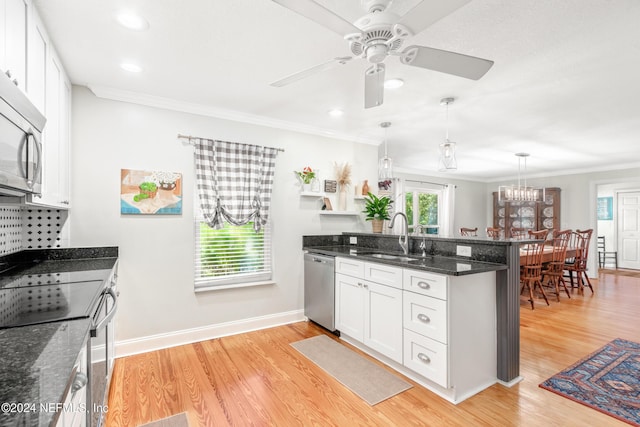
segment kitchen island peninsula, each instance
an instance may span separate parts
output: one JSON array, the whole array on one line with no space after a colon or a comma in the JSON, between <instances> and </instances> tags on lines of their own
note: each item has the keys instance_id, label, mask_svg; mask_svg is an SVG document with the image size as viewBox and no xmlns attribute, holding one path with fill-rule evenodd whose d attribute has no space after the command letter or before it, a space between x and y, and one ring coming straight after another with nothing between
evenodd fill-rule
<instances>
[{"instance_id":1,"label":"kitchen island peninsula","mask_svg":"<svg viewBox=\"0 0 640 427\"><path fill-rule=\"evenodd\" d=\"M523 241L486 239L481 237L449 238L425 235L409 237L408 253L399 252L398 236L362 233L344 233L340 235L303 236L303 249L307 252L336 257L336 327L347 341L357 346L364 342L363 349L401 372L406 374L448 400L457 403L496 382L509 386L519 382L519 246ZM402 329L381 331L382 336L398 335L403 342L400 351L398 345L365 335L361 340L357 328L350 328L353 306L343 307L345 299L352 300L359 286L367 289L365 322L370 321L368 335L375 335L372 315L375 303L372 289L385 290L384 313L385 318L401 316ZM400 303L399 311L390 308ZM477 380L465 381L475 375ZM388 287L376 288L380 283ZM487 371L476 375L476 370Z\"/></svg>"}]
</instances>

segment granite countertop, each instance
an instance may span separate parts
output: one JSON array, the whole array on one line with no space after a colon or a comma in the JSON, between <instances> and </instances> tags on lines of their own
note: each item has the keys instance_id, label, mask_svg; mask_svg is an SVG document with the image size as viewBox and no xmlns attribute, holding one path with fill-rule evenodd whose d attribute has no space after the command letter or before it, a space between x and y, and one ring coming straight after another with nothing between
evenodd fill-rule
<instances>
[{"instance_id":1,"label":"granite countertop","mask_svg":"<svg viewBox=\"0 0 640 427\"><path fill-rule=\"evenodd\" d=\"M48 426L56 415L56 404L64 401L64 396L71 380L71 375L76 360L82 348L87 342L90 324L90 318L65 321L5 329L0 330L0 346L2 354L2 362L0 366L0 404L4 405L0 413L0 426L24 425L29 426Z\"/></svg>"},{"instance_id":2,"label":"granite countertop","mask_svg":"<svg viewBox=\"0 0 640 427\"><path fill-rule=\"evenodd\" d=\"M56 405L63 402L72 375L75 362L83 346L88 343L91 318L84 318L0 329L0 353L2 357L0 365L0 404L23 404L20 408L13 406L14 411L0 410L0 427L18 425L47 426L56 418ZM103 282L108 279L118 260L118 247L99 247L94 248L26 250L0 257L0 289L27 286L38 286L40 278L63 283L67 281L82 283L97 280Z\"/></svg>"},{"instance_id":3,"label":"granite countertop","mask_svg":"<svg viewBox=\"0 0 640 427\"><path fill-rule=\"evenodd\" d=\"M450 257L435 255L428 255L423 257L419 254L408 254L407 256L417 261L406 261L390 259L383 259L371 256L373 253L382 253L404 257L405 255L400 252L393 252L353 246L335 245L333 246L314 246L302 247L308 252L333 256L353 257L366 261L391 265L443 274L456 276L503 270L508 268L507 264L502 264L469 260L469 259L458 257Z\"/></svg>"}]
</instances>

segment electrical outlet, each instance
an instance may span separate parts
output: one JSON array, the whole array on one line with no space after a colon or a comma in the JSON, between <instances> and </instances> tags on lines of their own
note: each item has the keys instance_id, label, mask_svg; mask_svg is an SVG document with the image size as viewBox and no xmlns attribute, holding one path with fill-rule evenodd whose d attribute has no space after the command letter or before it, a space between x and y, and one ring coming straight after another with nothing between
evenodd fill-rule
<instances>
[{"instance_id":1,"label":"electrical outlet","mask_svg":"<svg viewBox=\"0 0 640 427\"><path fill-rule=\"evenodd\" d=\"M357 245L357 237L355 236L350 236L349 239L349 243L355 245Z\"/></svg>"},{"instance_id":2,"label":"electrical outlet","mask_svg":"<svg viewBox=\"0 0 640 427\"><path fill-rule=\"evenodd\" d=\"M456 250L457 257L458 256L472 257L471 256L471 247L469 246L465 246L457 245Z\"/></svg>"}]
</instances>

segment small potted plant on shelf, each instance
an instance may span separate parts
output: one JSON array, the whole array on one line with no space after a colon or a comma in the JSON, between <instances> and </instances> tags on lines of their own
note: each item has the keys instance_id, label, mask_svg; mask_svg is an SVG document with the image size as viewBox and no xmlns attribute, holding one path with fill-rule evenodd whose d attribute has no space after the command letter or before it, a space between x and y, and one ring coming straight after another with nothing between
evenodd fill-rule
<instances>
[{"instance_id":1,"label":"small potted plant on shelf","mask_svg":"<svg viewBox=\"0 0 640 427\"><path fill-rule=\"evenodd\" d=\"M298 177L301 181L303 191L310 191L312 181L315 177L315 173L311 167L307 166L308 167L304 167L302 171L293 171Z\"/></svg>"},{"instance_id":2,"label":"small potted plant on shelf","mask_svg":"<svg viewBox=\"0 0 640 427\"><path fill-rule=\"evenodd\" d=\"M390 220L389 210L393 201L387 196L378 197L370 192L369 192L365 198L365 210L362 212L366 214L366 221L372 221L372 227L373 233L381 233L384 220Z\"/></svg>"}]
</instances>

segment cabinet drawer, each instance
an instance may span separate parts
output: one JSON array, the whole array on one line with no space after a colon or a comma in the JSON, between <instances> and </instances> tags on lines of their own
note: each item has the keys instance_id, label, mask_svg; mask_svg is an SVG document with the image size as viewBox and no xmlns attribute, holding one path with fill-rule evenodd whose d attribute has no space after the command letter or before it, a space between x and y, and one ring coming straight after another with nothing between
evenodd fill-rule
<instances>
[{"instance_id":1,"label":"cabinet drawer","mask_svg":"<svg viewBox=\"0 0 640 427\"><path fill-rule=\"evenodd\" d=\"M407 329L445 344L448 342L447 336L447 302L442 300L411 292L403 291L403 326Z\"/></svg>"},{"instance_id":2,"label":"cabinet drawer","mask_svg":"<svg viewBox=\"0 0 640 427\"><path fill-rule=\"evenodd\" d=\"M403 289L425 295L445 300L447 299L447 289L448 277L444 275L414 270L405 269L403 275Z\"/></svg>"},{"instance_id":3,"label":"cabinet drawer","mask_svg":"<svg viewBox=\"0 0 640 427\"><path fill-rule=\"evenodd\" d=\"M404 350L403 354L404 366L443 387L448 388L448 346L418 334L405 328L404 333Z\"/></svg>"},{"instance_id":4,"label":"cabinet drawer","mask_svg":"<svg viewBox=\"0 0 640 427\"><path fill-rule=\"evenodd\" d=\"M385 265L384 264L372 263L367 262L365 265L364 278L370 281L390 286L398 289L402 289L402 284L403 272L402 268Z\"/></svg>"},{"instance_id":5,"label":"cabinet drawer","mask_svg":"<svg viewBox=\"0 0 640 427\"><path fill-rule=\"evenodd\" d=\"M356 260L350 258L346 258L336 257L335 262L335 272L351 276L360 278L364 277L364 262Z\"/></svg>"}]
</instances>

